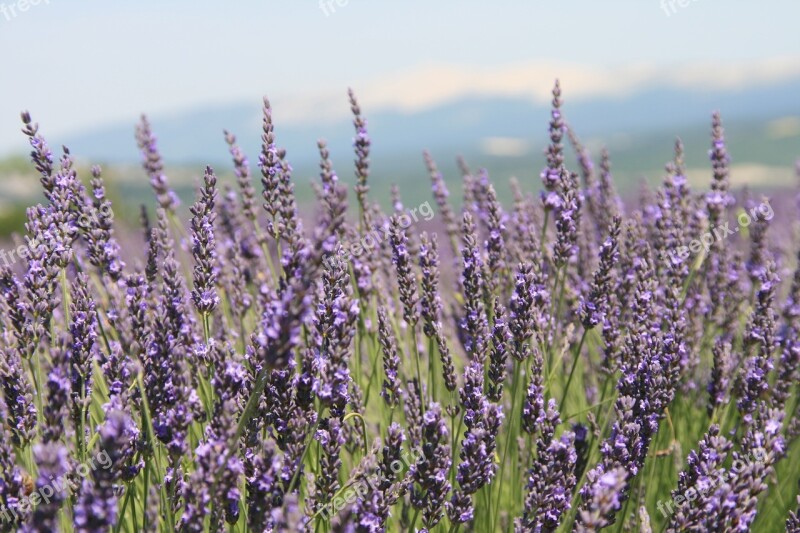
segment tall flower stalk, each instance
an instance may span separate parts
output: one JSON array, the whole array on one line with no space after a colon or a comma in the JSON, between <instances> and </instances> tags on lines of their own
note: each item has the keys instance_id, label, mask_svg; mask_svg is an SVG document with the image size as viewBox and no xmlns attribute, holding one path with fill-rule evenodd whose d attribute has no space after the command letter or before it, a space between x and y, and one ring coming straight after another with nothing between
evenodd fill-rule
<instances>
[{"instance_id":1,"label":"tall flower stalk","mask_svg":"<svg viewBox=\"0 0 800 533\"><path fill-rule=\"evenodd\" d=\"M800 412L796 383L800 366L800 275L790 228L799 214L786 193L756 202L733 189L731 157L718 113L712 117L709 190L692 190L687 174L689 148L675 142L661 184L623 203L611 173L610 154L580 143L578 121L567 131L561 88L556 82L550 109L542 195L522 179L512 181L513 204L506 206L503 183L459 157L465 203L457 208L448 195L454 186L426 152L424 159L435 205L410 206L406 183L382 198L366 120L352 90L356 210L348 211L348 186L333 166L334 149L318 141L319 173L311 208L285 149L278 144L271 103L264 99L259 156L260 202L246 155L233 134L224 133L234 177L205 168L191 208L181 210L150 123L143 117L135 136L156 198L140 209L140 224L129 233L124 209L113 209L114 174L87 167L66 147L57 158L28 112L22 114L22 128L43 202L28 209L16 261L0 269L0 531L447 531L796 531L800 528L795 500ZM698 248L716 228L742 221L745 213L751 223ZM564 155L565 132L576 150L577 168Z\"/></svg>"}]
</instances>

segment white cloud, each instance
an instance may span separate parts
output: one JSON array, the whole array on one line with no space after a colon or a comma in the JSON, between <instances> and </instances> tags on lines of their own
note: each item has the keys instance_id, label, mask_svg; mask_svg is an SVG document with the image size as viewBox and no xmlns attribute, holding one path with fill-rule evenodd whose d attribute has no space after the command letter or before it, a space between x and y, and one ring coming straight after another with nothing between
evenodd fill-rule
<instances>
[{"instance_id":1,"label":"white cloud","mask_svg":"<svg viewBox=\"0 0 800 533\"><path fill-rule=\"evenodd\" d=\"M481 148L484 153L491 156L512 157L522 156L528 153L531 147L529 141L525 139L506 137L491 137L485 138L481 141Z\"/></svg>"},{"instance_id":2,"label":"white cloud","mask_svg":"<svg viewBox=\"0 0 800 533\"><path fill-rule=\"evenodd\" d=\"M764 86L800 77L800 57L787 57L733 64L692 64L671 68L645 63L608 68L567 63L539 62L493 67L468 67L440 64L432 64L400 72L354 87L366 115L379 109L393 109L403 111L416 111L448 102L458 98L473 96L523 97L538 103L549 102L554 79L559 78L566 101L602 96L623 98L645 89L655 87L685 89L703 91L735 90L757 86ZM278 110L285 119L295 121L318 121L322 118L331 119L345 115L348 110L342 103L342 95L319 94L280 99L284 109Z\"/></svg>"}]
</instances>

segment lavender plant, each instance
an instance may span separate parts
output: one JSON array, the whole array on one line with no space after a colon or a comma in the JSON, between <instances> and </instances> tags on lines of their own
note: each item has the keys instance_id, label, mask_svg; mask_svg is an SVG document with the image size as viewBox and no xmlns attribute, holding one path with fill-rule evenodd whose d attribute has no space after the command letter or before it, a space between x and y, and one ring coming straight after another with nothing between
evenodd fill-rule
<instances>
[{"instance_id":1,"label":"lavender plant","mask_svg":"<svg viewBox=\"0 0 800 533\"><path fill-rule=\"evenodd\" d=\"M264 99L259 168L262 211L247 156L231 132L224 135L232 161L230 181L207 166L194 204L185 212L169 185L152 125L143 117L135 132L157 209L142 207L142 229L128 234L117 224L99 166L84 175L66 147L58 160L28 112L21 115L34 170L43 188L43 203L27 210L24 261L0 271L0 531L317 531L623 531L798 531L800 319L800 243L771 219L795 225L796 208L749 201L732 191L730 159L720 114L713 114L708 191L691 190L679 140L661 186L636 203L623 201L615 191L608 150L601 151L598 167L572 127L567 130L561 86L555 83L540 197L527 182L512 180L513 206L502 205L502 185L460 159L464 204L451 202L447 181L429 153L423 153L439 215L431 224L411 224L398 187L392 190L392 213L383 213L370 187L372 142L362 108L351 90L348 101L354 116L355 210L348 207L348 184L338 177L327 143L319 141L320 169L314 223L304 225L288 157L274 126L271 103ZM739 224L742 230L698 248L717 226ZM119 243L139 238L141 255ZM572 164L562 141L566 133L575 151Z\"/></svg>"}]
</instances>

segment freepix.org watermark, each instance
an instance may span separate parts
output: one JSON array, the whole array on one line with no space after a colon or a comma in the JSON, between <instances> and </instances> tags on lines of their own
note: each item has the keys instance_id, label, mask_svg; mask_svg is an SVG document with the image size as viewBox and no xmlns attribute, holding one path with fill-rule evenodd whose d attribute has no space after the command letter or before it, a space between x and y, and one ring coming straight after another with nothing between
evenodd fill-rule
<instances>
[{"instance_id":1,"label":"freepix.org watermark","mask_svg":"<svg viewBox=\"0 0 800 533\"><path fill-rule=\"evenodd\" d=\"M380 227L364 234L359 240L348 243L343 243L338 249L338 256L340 260L347 262L353 257L358 257L364 254L372 253L382 242L388 238L391 229L388 223ZM413 222L419 222L419 217L426 221L431 221L435 214L428 201L415 208L409 210L398 217L398 222L401 229L405 230L409 228ZM337 254L330 254L323 260L329 267Z\"/></svg>"},{"instance_id":2,"label":"freepix.org watermark","mask_svg":"<svg viewBox=\"0 0 800 533\"><path fill-rule=\"evenodd\" d=\"M689 4L693 2L697 2L699 0L661 0L660 4L662 9L668 17L677 12L678 8L686 8Z\"/></svg>"},{"instance_id":3,"label":"freepix.org watermark","mask_svg":"<svg viewBox=\"0 0 800 533\"><path fill-rule=\"evenodd\" d=\"M770 221L774 216L774 211L767 199L764 199L760 204L752 208L748 211L744 210L740 212L736 219L737 225L732 228L729 222L711 228L698 239L693 239L688 245L679 247L672 253L676 258L682 260L688 259L692 255L696 255L702 250L707 254L714 243L725 239L741 231L741 228L747 227L755 221L760 220Z\"/></svg>"},{"instance_id":4,"label":"freepix.org watermark","mask_svg":"<svg viewBox=\"0 0 800 533\"><path fill-rule=\"evenodd\" d=\"M319 5L320 9L327 18L332 14L336 12L336 7L342 7L346 6L349 2L349 0L319 0Z\"/></svg>"},{"instance_id":5,"label":"freepix.org watermark","mask_svg":"<svg viewBox=\"0 0 800 533\"><path fill-rule=\"evenodd\" d=\"M702 496L706 496L711 493L722 484L733 479L748 466L754 463L764 463L767 456L767 451L761 448L755 448L753 452L746 457L735 459L729 469L719 471L716 476L709 475L707 483L700 483L695 487L691 487L682 492L677 492L673 493L671 499L665 502L660 499L657 503L657 509L661 512L664 517L669 517L682 507Z\"/></svg>"},{"instance_id":6,"label":"freepix.org watermark","mask_svg":"<svg viewBox=\"0 0 800 533\"><path fill-rule=\"evenodd\" d=\"M32 237L29 242L20 245L15 248L5 249L0 249L0 266L7 267L11 266L19 260L26 260L31 253L31 250L35 250L41 243ZM98 215L102 215L107 220L113 220L113 211L110 204L106 203L99 207L96 211L87 212L83 212L74 220L73 224L78 228L85 228L97 226L99 223Z\"/></svg>"},{"instance_id":7,"label":"freepix.org watermark","mask_svg":"<svg viewBox=\"0 0 800 533\"><path fill-rule=\"evenodd\" d=\"M316 516L332 517L359 500L364 500L372 492L377 491L379 486L387 480L380 471L376 470L369 475L353 480L345 485L344 489L339 492L330 502L317 512ZM388 466L393 477L399 482L403 472L408 473L413 465L417 463L421 456L421 451L416 449L404 449L399 458L391 462ZM309 517L307 524L312 521L314 517Z\"/></svg>"},{"instance_id":8,"label":"freepix.org watermark","mask_svg":"<svg viewBox=\"0 0 800 533\"><path fill-rule=\"evenodd\" d=\"M107 470L112 467L113 463L107 452L103 450L98 453L86 463L79 464L75 467L74 472L68 472L62 476L53 478L26 497L21 497L15 505L6 507L0 505L0 524L17 521L22 517L28 515L34 508L43 503L47 505L56 494L60 498L68 498L77 492L82 479L88 477L90 473L99 469ZM74 478L73 473L80 479Z\"/></svg>"},{"instance_id":9,"label":"freepix.org watermark","mask_svg":"<svg viewBox=\"0 0 800 533\"><path fill-rule=\"evenodd\" d=\"M10 21L23 13L27 12L30 8L43 3L49 5L51 0L18 0L15 2L6 3L4 2L0 3L0 13L6 21Z\"/></svg>"}]
</instances>

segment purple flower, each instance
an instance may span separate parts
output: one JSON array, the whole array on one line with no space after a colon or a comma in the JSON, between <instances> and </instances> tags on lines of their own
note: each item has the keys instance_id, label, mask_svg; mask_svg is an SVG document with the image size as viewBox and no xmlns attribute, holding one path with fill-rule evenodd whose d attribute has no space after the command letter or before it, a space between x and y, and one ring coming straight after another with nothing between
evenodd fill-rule
<instances>
[{"instance_id":1,"label":"purple flower","mask_svg":"<svg viewBox=\"0 0 800 533\"><path fill-rule=\"evenodd\" d=\"M523 404L521 416L522 427L527 433L534 434L539 428L542 418L545 414L545 405L543 375L543 360L540 352L537 348L533 353L533 359L531 367L531 372Z\"/></svg>"},{"instance_id":2,"label":"purple flower","mask_svg":"<svg viewBox=\"0 0 800 533\"><path fill-rule=\"evenodd\" d=\"M595 200L598 205L597 212L598 237L599 239L602 231L610 226L614 216L622 215L622 203L614 190L613 177L611 171L611 165L610 156L608 150L604 148L601 153L599 182L597 186L597 199Z\"/></svg>"},{"instance_id":3,"label":"purple flower","mask_svg":"<svg viewBox=\"0 0 800 533\"><path fill-rule=\"evenodd\" d=\"M36 444L33 448L34 459L38 468L38 477L35 484L36 491L48 490L54 492L47 502L43 502L37 505L29 521L20 530L29 533L59 530L59 518L60 510L68 495L68 481L67 477L70 470L68 451L61 443L50 443L48 444Z\"/></svg>"},{"instance_id":4,"label":"purple flower","mask_svg":"<svg viewBox=\"0 0 800 533\"><path fill-rule=\"evenodd\" d=\"M216 177L211 167L206 167L202 196L191 209L192 215L191 229L192 233L192 252L195 262L193 273L194 286L192 292L192 300L197 310L204 315L211 314L219 304L219 299L216 289L216 284L218 275L217 256L214 228L215 216L214 210L216 194Z\"/></svg>"},{"instance_id":5,"label":"purple flower","mask_svg":"<svg viewBox=\"0 0 800 533\"><path fill-rule=\"evenodd\" d=\"M459 485L446 505L447 514L452 523L464 523L472 520L474 512L472 497L478 490L492 481L496 472L496 466L494 458L497 435L503 419L502 408L497 405L488 403L485 398L480 397L482 405L480 412L471 414L471 420L461 444L460 461L456 475Z\"/></svg>"},{"instance_id":6,"label":"purple flower","mask_svg":"<svg viewBox=\"0 0 800 533\"><path fill-rule=\"evenodd\" d=\"M800 533L800 509L795 511L791 511L789 516L786 522L786 533ZM798 497L798 503L800 506L800 497Z\"/></svg>"},{"instance_id":7,"label":"purple flower","mask_svg":"<svg viewBox=\"0 0 800 533\"><path fill-rule=\"evenodd\" d=\"M447 480L447 474L451 465L449 434L446 423L442 416L441 409L438 403L431 403L423 415L422 426L422 452L412 469L415 486L411 499L412 505L422 511L422 522L425 528L429 530L439 523L444 514L443 509L446 497L450 489L450 484Z\"/></svg>"},{"instance_id":8,"label":"purple flower","mask_svg":"<svg viewBox=\"0 0 800 533\"><path fill-rule=\"evenodd\" d=\"M550 143L545 153L547 161L547 165L541 174L541 178L547 192L553 192L557 190L560 180L559 174L564 162L562 140L564 132L565 126L560 109L562 105L560 83L556 79L552 93L553 97L552 101L551 118L549 125L549 133Z\"/></svg>"},{"instance_id":9,"label":"purple flower","mask_svg":"<svg viewBox=\"0 0 800 533\"><path fill-rule=\"evenodd\" d=\"M72 287L72 295L73 301L70 311L71 318L69 343L67 347L70 372L71 390L71 414L80 447L84 445L85 436L81 431L88 435L89 431L89 417L88 412L91 401L93 388L93 364L96 358L97 320L95 312L95 303L90 297L87 284L89 279L84 275L80 273Z\"/></svg>"},{"instance_id":10,"label":"purple flower","mask_svg":"<svg viewBox=\"0 0 800 533\"><path fill-rule=\"evenodd\" d=\"M596 476L594 471L589 473L587 483L582 491L584 503L578 514L578 519L575 530L582 533L594 532L611 524L608 518L620 509L623 498L622 494L626 486L626 475L624 470L619 467Z\"/></svg>"},{"instance_id":11,"label":"purple flower","mask_svg":"<svg viewBox=\"0 0 800 533\"><path fill-rule=\"evenodd\" d=\"M253 186L248 159L244 153L236 143L236 137L231 133L226 130L224 133L234 165L234 170L241 195L242 201L242 212L248 219L252 221L256 219L255 202L256 193Z\"/></svg>"},{"instance_id":12,"label":"purple flower","mask_svg":"<svg viewBox=\"0 0 800 533\"><path fill-rule=\"evenodd\" d=\"M3 511L0 515L12 527L19 524L24 517L23 511L20 507L20 500L23 496L23 476L17 464L11 437L4 425L0 425L0 505ZM0 413L5 419L7 415L5 407L0 399Z\"/></svg>"},{"instance_id":13,"label":"purple flower","mask_svg":"<svg viewBox=\"0 0 800 533\"><path fill-rule=\"evenodd\" d=\"M404 310L403 317L406 323L413 328L419 320L419 314L416 276L413 271L413 264L408 247L408 241L405 230L401 226L400 217L394 215L391 220L390 238L392 249L392 258L396 269L399 295Z\"/></svg>"},{"instance_id":14,"label":"purple flower","mask_svg":"<svg viewBox=\"0 0 800 533\"><path fill-rule=\"evenodd\" d=\"M265 444L261 449L249 449L245 456L246 493L248 526L251 531L262 531L267 530L275 525L275 518L272 512L283 503L283 494L279 474L282 469L281 460L271 445Z\"/></svg>"},{"instance_id":15,"label":"purple flower","mask_svg":"<svg viewBox=\"0 0 800 533\"><path fill-rule=\"evenodd\" d=\"M407 382L404 396L403 407L405 418L408 423L408 428L411 445L415 448L421 445L423 418L422 411L423 407L419 400L425 395L424 385L421 391L419 383L415 379Z\"/></svg>"},{"instance_id":16,"label":"purple flower","mask_svg":"<svg viewBox=\"0 0 800 533\"><path fill-rule=\"evenodd\" d=\"M552 531L558 528L562 516L570 509L572 493L576 483L575 470L577 459L574 443L575 435L571 432L565 432L560 439L555 439L555 429L560 423L560 418L555 401L551 399L548 405L547 414L543 419L541 434L536 443L537 455L529 474L523 517L518 520L516 527L518 531Z\"/></svg>"},{"instance_id":17,"label":"purple flower","mask_svg":"<svg viewBox=\"0 0 800 533\"><path fill-rule=\"evenodd\" d=\"M559 208L556 218L556 240L553 246L553 259L557 268L561 268L569 262L577 252L578 233L580 226L580 211L582 202L578 188L577 175L570 173L562 166L560 172L560 193Z\"/></svg>"},{"instance_id":18,"label":"purple flower","mask_svg":"<svg viewBox=\"0 0 800 533\"><path fill-rule=\"evenodd\" d=\"M587 299L582 300L579 312L584 328L591 329L604 321L608 308L609 296L612 290L612 270L619 259L617 247L621 221L619 217L614 217L612 224L609 228L609 236L600 248L600 264L594 276L590 292Z\"/></svg>"},{"instance_id":19,"label":"purple flower","mask_svg":"<svg viewBox=\"0 0 800 533\"><path fill-rule=\"evenodd\" d=\"M72 396L71 370L70 365L69 338L65 333L51 351L51 368L46 382L47 394L47 402L44 407L44 425L42 433L43 443L58 442L65 436L66 430L64 422L69 415L69 403Z\"/></svg>"},{"instance_id":20,"label":"purple flower","mask_svg":"<svg viewBox=\"0 0 800 533\"><path fill-rule=\"evenodd\" d=\"M177 196L172 189L168 188L167 177L164 173L162 158L157 146L157 138L152 132L150 124L146 116L142 114L140 122L136 128L136 137L138 146L142 156L142 165L147 174L150 179L151 185L156 194L160 207L170 212L174 212L179 205L179 201Z\"/></svg>"},{"instance_id":21,"label":"purple flower","mask_svg":"<svg viewBox=\"0 0 800 533\"><path fill-rule=\"evenodd\" d=\"M423 154L425 163L431 178L433 195L444 223L452 247L453 255L458 255L458 251L457 244L459 227L455 216L448 200L449 192L442 176L430 154L426 150Z\"/></svg>"},{"instance_id":22,"label":"purple flower","mask_svg":"<svg viewBox=\"0 0 800 533\"><path fill-rule=\"evenodd\" d=\"M89 242L89 248L88 252L90 262L107 274L115 281L120 280L125 264L122 260L120 247L113 234L113 213L110 202L106 196L104 183L102 179L100 167L94 166L92 170L93 179L91 183L93 194L92 206L87 206L91 214L89 226L84 230L84 234Z\"/></svg>"},{"instance_id":23,"label":"purple flower","mask_svg":"<svg viewBox=\"0 0 800 533\"><path fill-rule=\"evenodd\" d=\"M791 390L797 379L797 373L800 366L800 343L796 340L800 332L800 267L795 269L788 297L782 312L783 323L778 340L781 352L777 364L775 385L773 394L777 406L783 406L789 398Z\"/></svg>"},{"instance_id":24,"label":"purple flower","mask_svg":"<svg viewBox=\"0 0 800 533\"><path fill-rule=\"evenodd\" d=\"M319 443L322 453L320 460L320 472L316 479L315 500L312 508L317 511L323 508L332 500L334 495L340 487L338 478L342 463L340 456L341 447L345 444L346 440L341 422L334 417L323 420L314 437Z\"/></svg>"},{"instance_id":25,"label":"purple flower","mask_svg":"<svg viewBox=\"0 0 800 533\"><path fill-rule=\"evenodd\" d=\"M235 451L230 449L228 444L235 431L236 415L235 400L229 399L222 402L207 430L207 438L195 449L195 461L196 469L191 475L183 491L186 507L179 526L181 531L204 531L204 519L209 515L212 530L224 530L223 521L229 524L236 524L240 516L239 502L241 497L238 486L240 477L246 472L243 462Z\"/></svg>"},{"instance_id":26,"label":"purple flower","mask_svg":"<svg viewBox=\"0 0 800 533\"><path fill-rule=\"evenodd\" d=\"M473 360L483 364L487 356L489 331L484 302L485 275L484 267L477 244L477 233L473 217L469 211L465 211L463 216L462 229L462 251L463 269L461 279L461 284L463 289L464 307L461 329L464 336L464 348Z\"/></svg>"},{"instance_id":27,"label":"purple flower","mask_svg":"<svg viewBox=\"0 0 800 533\"><path fill-rule=\"evenodd\" d=\"M746 329L744 343L744 350L747 355L737 381L736 387L738 396L737 406L744 416L745 422L749 423L757 402L761 396L765 394L769 386L767 379L773 367L772 355L776 342L775 338L776 330L773 302L779 280L774 272L774 264L768 266L767 272L761 281L761 285L757 293L757 303Z\"/></svg>"},{"instance_id":28,"label":"purple flower","mask_svg":"<svg viewBox=\"0 0 800 533\"><path fill-rule=\"evenodd\" d=\"M541 317L540 310L549 306L549 298L547 292L537 284L537 274L533 265L529 263L522 263L517 268L517 272L515 276L515 286L509 306L510 313L509 328L513 341L511 352L512 356L518 361L522 361L528 357L532 349L531 343L539 340L536 335L542 332L543 321Z\"/></svg>"},{"instance_id":29,"label":"purple flower","mask_svg":"<svg viewBox=\"0 0 800 533\"><path fill-rule=\"evenodd\" d=\"M355 174L357 181L355 188L358 201L361 208L363 221L363 214L366 210L366 197L370 188L367 183L370 172L369 167L369 156L371 143L367 129L367 121L361 116L361 110L354 93L352 89L348 89L348 95L351 108L354 119L355 137L353 141L356 156L355 165Z\"/></svg>"},{"instance_id":30,"label":"purple flower","mask_svg":"<svg viewBox=\"0 0 800 533\"><path fill-rule=\"evenodd\" d=\"M713 366L710 380L707 387L709 395L707 410L710 415L718 407L726 404L729 392L730 375L733 369L732 348L731 344L720 338L716 342L712 350L713 358Z\"/></svg>"},{"instance_id":31,"label":"purple flower","mask_svg":"<svg viewBox=\"0 0 800 533\"><path fill-rule=\"evenodd\" d=\"M281 170L281 166L278 155L278 151L275 141L274 128L272 118L272 109L269 101L265 96L263 100L262 143L259 158L259 166L262 176L261 180L263 189L262 194L264 201L263 207L270 217L270 224L274 223L279 209L279 182ZM274 228L270 226L270 232L274 234Z\"/></svg>"},{"instance_id":32,"label":"purple flower","mask_svg":"<svg viewBox=\"0 0 800 533\"><path fill-rule=\"evenodd\" d=\"M135 444L138 439L139 431L129 416L121 409L122 405L115 405L107 414L105 422L99 427L99 457L104 457L103 463L92 471L91 480L85 478L79 499L74 507L74 520L75 530L83 533L107 531L117 525L118 515L118 484L123 478L135 452Z\"/></svg>"},{"instance_id":33,"label":"purple flower","mask_svg":"<svg viewBox=\"0 0 800 533\"><path fill-rule=\"evenodd\" d=\"M758 509L759 497L768 487L766 482L769 477L774 475L774 464L785 452L785 441L780 431L784 413L761 405L754 418L752 427L746 431L742 439L741 450L732 452L733 462L725 479L716 489L706 509L714 509L714 513L706 513L703 527L710 531L750 531Z\"/></svg>"},{"instance_id":34,"label":"purple flower","mask_svg":"<svg viewBox=\"0 0 800 533\"><path fill-rule=\"evenodd\" d=\"M27 371L23 368L21 359L17 350L13 348L0 348L0 381L2 381L2 389L7 411L4 412L4 422L11 434L11 442L18 447L22 447L26 445L34 438L37 421L37 410L33 401L34 390L29 381Z\"/></svg>"},{"instance_id":35,"label":"purple flower","mask_svg":"<svg viewBox=\"0 0 800 533\"><path fill-rule=\"evenodd\" d=\"M504 307L497 301L494 306L494 325L492 333L492 349L490 353L490 360L488 372L487 395L490 400L496 403L501 401L505 381L507 372L507 359L511 337L506 318L506 312Z\"/></svg>"},{"instance_id":36,"label":"purple flower","mask_svg":"<svg viewBox=\"0 0 800 533\"><path fill-rule=\"evenodd\" d=\"M22 131L27 136L32 149L30 156L33 163L36 169L40 174L40 181L43 187L46 198L50 199L54 187L53 174L53 155L44 137L39 134L39 127L38 123L33 123L31 116L26 110L20 115L25 126Z\"/></svg>"},{"instance_id":37,"label":"purple flower","mask_svg":"<svg viewBox=\"0 0 800 533\"><path fill-rule=\"evenodd\" d=\"M379 329L379 341L382 348L383 358L384 380L381 394L388 406L394 407L398 404L400 392L400 385L398 379L398 373L400 362L397 352L397 345L393 330L386 315L386 310L382 307L378 307Z\"/></svg>"},{"instance_id":38,"label":"purple flower","mask_svg":"<svg viewBox=\"0 0 800 533\"><path fill-rule=\"evenodd\" d=\"M337 259L327 263L323 275L323 296L318 305L314 321L315 336L314 343L320 359L320 374L324 380L317 396L330 408L332 416L340 418L344 416L345 408L349 400L350 372L348 364L351 344L355 334L355 322L359 312L358 300L353 297L348 273L344 264Z\"/></svg>"},{"instance_id":39,"label":"purple flower","mask_svg":"<svg viewBox=\"0 0 800 533\"><path fill-rule=\"evenodd\" d=\"M678 487L673 492L673 503L678 495L684 498L683 504L676 504L667 531L672 532L684 531L699 528L704 525L709 517L708 510L713 508L713 494L720 481L726 477L723 466L733 445L721 434L718 426L712 425L699 444L697 451L692 450L687 458L687 465L679 475ZM692 490L698 497L690 499L685 497ZM668 511L673 512L672 506Z\"/></svg>"},{"instance_id":40,"label":"purple flower","mask_svg":"<svg viewBox=\"0 0 800 533\"><path fill-rule=\"evenodd\" d=\"M706 196L706 205L708 210L710 226L714 227L721 221L724 210L733 205L734 199L729 193L729 171L730 157L727 151L720 113L715 112L712 117L712 147L709 152L709 157L712 163L713 171L713 179L711 183L711 190Z\"/></svg>"},{"instance_id":41,"label":"purple flower","mask_svg":"<svg viewBox=\"0 0 800 533\"><path fill-rule=\"evenodd\" d=\"M456 379L454 365L441 323L442 304L439 289L439 258L436 234L432 234L429 240L428 233L424 232L420 235L419 262L421 273L421 286L420 313L423 320L423 330L426 336L435 340L437 346L442 367L442 372L446 388L450 391L456 390Z\"/></svg>"},{"instance_id":42,"label":"purple flower","mask_svg":"<svg viewBox=\"0 0 800 533\"><path fill-rule=\"evenodd\" d=\"M336 242L344 237L346 220L347 202L347 187L340 182L339 178L333 168L326 142L321 140L317 142L320 155L320 173L321 185L318 195L322 210L318 218L318 224L315 231L317 244L326 254L334 251Z\"/></svg>"},{"instance_id":43,"label":"purple flower","mask_svg":"<svg viewBox=\"0 0 800 533\"><path fill-rule=\"evenodd\" d=\"M505 279L504 272L506 265L505 261L506 251L505 238L506 228L504 222L505 216L502 211L502 207L498 201L494 187L489 185L487 191L487 196L486 200L487 208L487 225L489 233L489 238L486 244L487 256L487 283L489 292L495 294L500 282Z\"/></svg>"}]
</instances>

